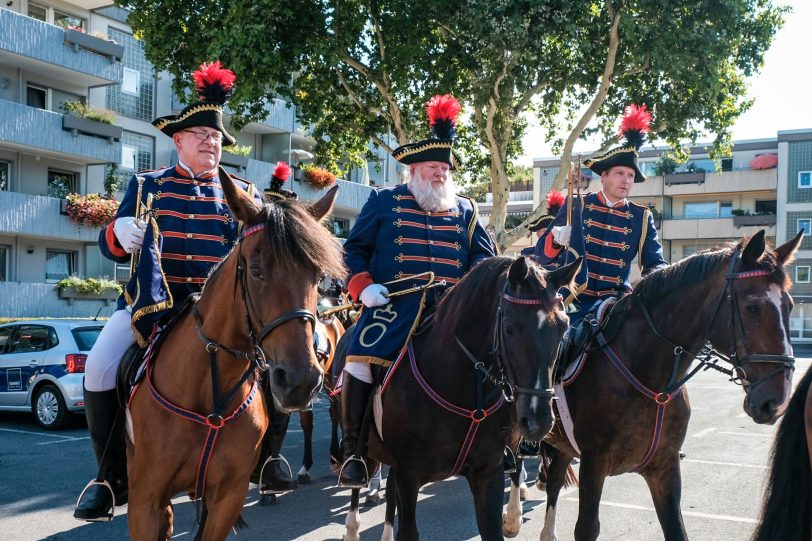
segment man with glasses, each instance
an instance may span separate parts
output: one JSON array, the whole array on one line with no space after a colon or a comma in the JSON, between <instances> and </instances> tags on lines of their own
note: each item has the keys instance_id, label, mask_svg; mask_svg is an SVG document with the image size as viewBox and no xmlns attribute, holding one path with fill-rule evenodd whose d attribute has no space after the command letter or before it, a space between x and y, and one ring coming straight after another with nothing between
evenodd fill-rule
<instances>
[{"instance_id":1,"label":"man with glasses","mask_svg":"<svg viewBox=\"0 0 812 541\"><path fill-rule=\"evenodd\" d=\"M127 263L135 252L142 252L138 265L124 294L118 299L117 308L101 332L86 361L84 388L85 410L93 447L99 467L99 474L82 495L73 514L77 519L91 521L110 520L114 506L127 502L126 450L124 436L124 418L118 405L116 386L117 369L126 350L137 340L142 347L148 342L153 326L173 308L181 306L188 295L200 292L212 268L224 258L239 238L240 226L228 209L220 182L218 168L223 146L231 146L237 141L224 129L222 121L223 108L232 91L235 75L216 62L203 65L193 74L201 100L183 109L180 114L158 118L152 124L172 138L177 150L179 163L172 167L150 172L140 172L131 180L114 220L100 233L99 244L103 255L118 263ZM157 224L157 232L136 216L137 201L144 205L149 193L153 198L150 223ZM234 178L235 183L261 201L260 195L250 182ZM156 287L144 287L148 281ZM145 232L150 242L145 244Z\"/></svg>"}]
</instances>

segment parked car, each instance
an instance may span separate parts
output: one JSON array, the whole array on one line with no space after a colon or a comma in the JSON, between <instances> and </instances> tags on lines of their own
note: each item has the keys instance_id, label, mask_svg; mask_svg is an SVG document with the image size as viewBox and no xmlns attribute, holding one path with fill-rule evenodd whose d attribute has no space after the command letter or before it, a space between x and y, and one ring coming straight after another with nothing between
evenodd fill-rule
<instances>
[{"instance_id":1,"label":"parked car","mask_svg":"<svg viewBox=\"0 0 812 541\"><path fill-rule=\"evenodd\" d=\"M103 326L104 322L91 320L43 319L17 322L0 325L0 411L32 411L38 424L48 430L58 429L68 421L71 413L84 412L83 387L84 370L87 354L95 342Z\"/></svg>"}]
</instances>

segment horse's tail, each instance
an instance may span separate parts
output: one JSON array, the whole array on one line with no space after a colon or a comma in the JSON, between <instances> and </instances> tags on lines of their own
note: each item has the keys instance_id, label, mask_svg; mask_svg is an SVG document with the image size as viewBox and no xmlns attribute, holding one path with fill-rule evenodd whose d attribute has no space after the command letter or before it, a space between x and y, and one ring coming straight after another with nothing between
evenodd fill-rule
<instances>
[{"instance_id":1,"label":"horse's tail","mask_svg":"<svg viewBox=\"0 0 812 541\"><path fill-rule=\"evenodd\" d=\"M560 452L555 447L543 441L541 441L539 459L544 468L548 468L554 456ZM564 487L577 486L579 481L572 464L568 464L564 480Z\"/></svg>"},{"instance_id":2,"label":"horse's tail","mask_svg":"<svg viewBox=\"0 0 812 541\"><path fill-rule=\"evenodd\" d=\"M809 493L812 482L812 468L806 439L805 420L805 408L807 396L812 382L812 367L802 379L791 398L789 405L778 430L771 456L771 470L769 476L759 525L753 536L753 541L788 540L809 540L812 536L812 517L809 511L812 507L812 498Z\"/></svg>"}]
</instances>

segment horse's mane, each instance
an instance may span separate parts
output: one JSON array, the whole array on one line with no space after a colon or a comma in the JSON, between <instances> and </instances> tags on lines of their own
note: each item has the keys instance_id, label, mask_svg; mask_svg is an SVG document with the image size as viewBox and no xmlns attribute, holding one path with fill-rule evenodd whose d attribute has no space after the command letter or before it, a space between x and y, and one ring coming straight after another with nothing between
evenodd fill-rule
<instances>
[{"instance_id":1,"label":"horse's mane","mask_svg":"<svg viewBox=\"0 0 812 541\"><path fill-rule=\"evenodd\" d=\"M306 204L295 200L288 199L264 204L263 209L265 225L264 237L270 248L270 252L274 262L285 272L295 272L303 265L312 269L317 275L322 273L333 276L343 276L347 273L342 257L342 250L336 240L322 224L311 215Z\"/></svg>"},{"instance_id":2,"label":"horse's mane","mask_svg":"<svg viewBox=\"0 0 812 541\"><path fill-rule=\"evenodd\" d=\"M701 281L726 268L730 263L729 259L737 250L741 252L746 244L747 239L734 242L729 242L719 247L702 251L687 257L674 264L660 268L640 280L634 289L633 293L646 303L656 301L691 284ZM771 277L784 288L788 288L788 278L773 249L766 247L764 253L758 260L757 269L771 272Z\"/></svg>"},{"instance_id":3,"label":"horse's mane","mask_svg":"<svg viewBox=\"0 0 812 541\"><path fill-rule=\"evenodd\" d=\"M466 325L470 326L472 318L481 318L495 312L499 299L497 295L498 291L501 286L499 278L513 262L513 258L501 256L486 259L479 263L464 276L461 281L448 291L438 305L434 319L442 325L436 338L439 344L451 343L455 334L461 326ZM477 304L476 309L472 310L475 300L482 302Z\"/></svg>"}]
</instances>

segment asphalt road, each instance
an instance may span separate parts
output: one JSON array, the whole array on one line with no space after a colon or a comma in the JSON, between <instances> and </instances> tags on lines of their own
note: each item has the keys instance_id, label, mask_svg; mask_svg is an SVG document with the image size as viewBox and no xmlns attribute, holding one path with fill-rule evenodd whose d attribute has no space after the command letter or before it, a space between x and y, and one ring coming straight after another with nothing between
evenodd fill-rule
<instances>
[{"instance_id":1,"label":"asphalt road","mask_svg":"<svg viewBox=\"0 0 812 541\"><path fill-rule=\"evenodd\" d=\"M682 463L683 481L682 510L690 538L702 540L747 540L752 532L759 512L768 456L776 426L757 426L742 411L743 392L718 373L699 374L688 386L693 412L684 448L688 456ZM79 523L72 518L72 509L80 490L95 472L86 428L79 421L74 428L57 432L41 431L29 415L0 413L0 539L11 541L47 540L82 541L128 539L126 507L119 508L112 523ZM349 492L337 489L328 465L329 427L325 401L316 406L315 461L312 483L280 497L274 506L260 507L255 486L249 491L243 515L250 527L228 538L238 540L341 540ZM643 478L629 474L607 480L601 504L601 539L652 540L663 538ZM422 540L477 540L471 497L464 479L454 479L423 487L417 511ZM524 503L524 524L517 540L538 540L544 519L544 495L531 487L531 498ZM195 506L184 495L175 498L176 524L173 538L190 540L194 538ZM563 495L558 512L558 536L561 541L572 539L577 512L578 490ZM381 539L384 505L363 510L361 536L364 541ZM301 460L302 436L295 416L283 452L296 465ZM800 359L795 381L809 368L812 357Z\"/></svg>"}]
</instances>

